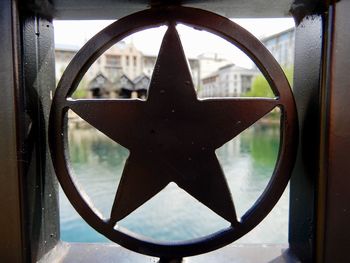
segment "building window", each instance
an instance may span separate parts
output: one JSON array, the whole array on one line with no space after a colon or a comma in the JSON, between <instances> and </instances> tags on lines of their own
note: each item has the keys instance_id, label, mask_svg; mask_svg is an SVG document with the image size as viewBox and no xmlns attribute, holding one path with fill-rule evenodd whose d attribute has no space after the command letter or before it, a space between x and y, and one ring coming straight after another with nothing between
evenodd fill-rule
<instances>
[{"instance_id":1,"label":"building window","mask_svg":"<svg viewBox=\"0 0 350 263\"><path fill-rule=\"evenodd\" d=\"M121 63L121 59L120 56L116 55L106 55L106 66L111 67L119 67Z\"/></svg>"},{"instance_id":2,"label":"building window","mask_svg":"<svg viewBox=\"0 0 350 263\"><path fill-rule=\"evenodd\" d=\"M129 56L126 56L126 66L129 66Z\"/></svg>"}]
</instances>

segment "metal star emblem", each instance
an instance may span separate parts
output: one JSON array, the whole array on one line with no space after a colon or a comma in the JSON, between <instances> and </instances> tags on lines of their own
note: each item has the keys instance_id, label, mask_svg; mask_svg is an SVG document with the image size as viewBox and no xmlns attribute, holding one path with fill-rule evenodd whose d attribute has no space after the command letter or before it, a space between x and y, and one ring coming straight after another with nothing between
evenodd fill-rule
<instances>
[{"instance_id":1,"label":"metal star emblem","mask_svg":"<svg viewBox=\"0 0 350 263\"><path fill-rule=\"evenodd\" d=\"M162 43L151 81L147 100L78 100L71 104L71 109L87 122L121 145L129 149L130 155L126 162L110 215L110 223L114 224L128 215L158 193L171 182L175 182L182 189L232 224L238 224L235 209L227 182L214 151L233 138L277 106L278 102L274 99L245 99L241 98L227 99L214 99L198 100L196 94L187 62L175 25L169 25Z\"/></svg>"}]
</instances>

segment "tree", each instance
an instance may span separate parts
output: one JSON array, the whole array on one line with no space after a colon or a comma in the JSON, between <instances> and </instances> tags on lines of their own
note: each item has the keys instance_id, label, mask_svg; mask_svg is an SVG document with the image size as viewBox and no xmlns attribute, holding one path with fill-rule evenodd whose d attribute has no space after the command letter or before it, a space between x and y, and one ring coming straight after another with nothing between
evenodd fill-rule
<instances>
[{"instance_id":1,"label":"tree","mask_svg":"<svg viewBox=\"0 0 350 263\"><path fill-rule=\"evenodd\" d=\"M87 88L88 82L86 76L84 76L80 82L76 90L73 94L73 98L77 99L86 98L87 98Z\"/></svg>"},{"instance_id":2,"label":"tree","mask_svg":"<svg viewBox=\"0 0 350 263\"><path fill-rule=\"evenodd\" d=\"M87 89L88 81L86 75L82 78L82 79L78 85L77 89L75 91L72 96L75 99L86 98L87 96ZM59 82L65 70L66 66L62 66L60 69L60 72L58 77L56 77L56 84Z\"/></svg>"},{"instance_id":3,"label":"tree","mask_svg":"<svg viewBox=\"0 0 350 263\"><path fill-rule=\"evenodd\" d=\"M260 74L254 78L250 91L246 92L243 96L248 97L275 97L270 86L265 77L261 74ZM283 70L291 86L293 85L293 66L290 67Z\"/></svg>"}]
</instances>

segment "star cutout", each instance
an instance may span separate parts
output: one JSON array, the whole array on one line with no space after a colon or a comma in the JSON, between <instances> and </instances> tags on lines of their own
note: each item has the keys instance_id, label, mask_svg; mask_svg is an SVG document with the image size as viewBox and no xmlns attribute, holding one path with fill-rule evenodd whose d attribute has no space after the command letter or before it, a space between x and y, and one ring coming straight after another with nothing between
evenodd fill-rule
<instances>
[{"instance_id":1,"label":"star cutout","mask_svg":"<svg viewBox=\"0 0 350 263\"><path fill-rule=\"evenodd\" d=\"M158 193L170 183L174 182L192 196L232 224L238 224L234 204L223 172L214 151L233 138L266 114L279 104L277 99L246 99L242 98L198 100L196 94L187 62L175 25L170 24L163 40L150 84L148 97L146 101L136 100L69 100L69 107L83 119L112 139L129 150L130 154L125 165L110 215L110 223L114 225L139 207Z\"/></svg>"}]
</instances>

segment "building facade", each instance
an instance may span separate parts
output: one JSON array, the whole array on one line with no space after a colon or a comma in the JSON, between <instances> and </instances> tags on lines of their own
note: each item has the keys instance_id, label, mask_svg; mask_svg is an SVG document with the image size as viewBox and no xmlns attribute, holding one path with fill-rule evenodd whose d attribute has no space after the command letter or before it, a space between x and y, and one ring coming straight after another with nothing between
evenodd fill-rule
<instances>
[{"instance_id":1,"label":"building facade","mask_svg":"<svg viewBox=\"0 0 350 263\"><path fill-rule=\"evenodd\" d=\"M295 29L294 27L278 33L267 37L260 40L261 41L283 68L288 68L293 66L294 62L295 35Z\"/></svg>"},{"instance_id":2,"label":"building facade","mask_svg":"<svg viewBox=\"0 0 350 263\"><path fill-rule=\"evenodd\" d=\"M157 56L153 55L145 55L134 46L133 43L126 43L122 41L114 45L105 52L93 63L84 76L81 82L86 83L82 86L89 87L92 81L96 81L96 77L101 73L111 83L114 85L119 85L123 79L127 78L138 87L142 84L142 85L151 78L157 60ZM59 45L55 47L56 69L56 80L58 81L71 60L78 51L78 47ZM191 58L188 59L190 71L191 71L193 81L195 88L199 87L200 83L199 59Z\"/></svg>"},{"instance_id":3,"label":"building facade","mask_svg":"<svg viewBox=\"0 0 350 263\"><path fill-rule=\"evenodd\" d=\"M211 75L221 67L233 63L227 59L222 55L221 55L217 53L207 52L198 56L199 77L202 80L207 77Z\"/></svg>"},{"instance_id":4,"label":"building facade","mask_svg":"<svg viewBox=\"0 0 350 263\"><path fill-rule=\"evenodd\" d=\"M124 42L120 42L113 46L109 49L99 58L101 64L99 68L112 82L117 81L123 74L127 75L129 79L134 79L139 76L142 72L142 54L132 43L128 44ZM99 62L99 60L96 61Z\"/></svg>"},{"instance_id":5,"label":"building facade","mask_svg":"<svg viewBox=\"0 0 350 263\"><path fill-rule=\"evenodd\" d=\"M200 70L199 59L195 58L188 58L189 67L191 72L193 84L194 84L195 88L198 88L200 84ZM158 56L150 55L143 55L142 58L142 70L145 75L149 77L151 77L156 63L157 57Z\"/></svg>"},{"instance_id":6,"label":"building facade","mask_svg":"<svg viewBox=\"0 0 350 263\"><path fill-rule=\"evenodd\" d=\"M69 63L73 58L79 49L80 48L76 46L66 45L56 45L55 48L55 70L56 82L59 80Z\"/></svg>"},{"instance_id":7,"label":"building facade","mask_svg":"<svg viewBox=\"0 0 350 263\"><path fill-rule=\"evenodd\" d=\"M251 69L244 68L233 64L229 64L220 68L216 71L210 75L202 79L202 88L199 93L199 97L233 97L240 96L247 92L251 89L252 82L254 78L258 73L258 71Z\"/></svg>"},{"instance_id":8,"label":"building facade","mask_svg":"<svg viewBox=\"0 0 350 263\"><path fill-rule=\"evenodd\" d=\"M204 53L195 58L188 59L190 71L191 71L193 82L199 97L211 97L240 96L250 90L254 76L258 74L257 68L251 69L243 68L235 65L223 56L216 53ZM122 41L114 45L100 56L91 66L83 78L84 86L94 80L101 73L112 85L116 85L115 89L119 89L123 80L128 79L130 83L135 83L146 76L148 84L151 77L157 60L157 56L144 54L140 51L131 43L126 43ZM295 31L293 27L289 29L265 38L261 39L262 43L267 47L282 67L285 68L292 67L294 60L294 47ZM78 47L66 46L57 46L55 50L56 60L56 79L58 80L71 60L77 52ZM147 82L144 79L143 83Z\"/></svg>"}]
</instances>

